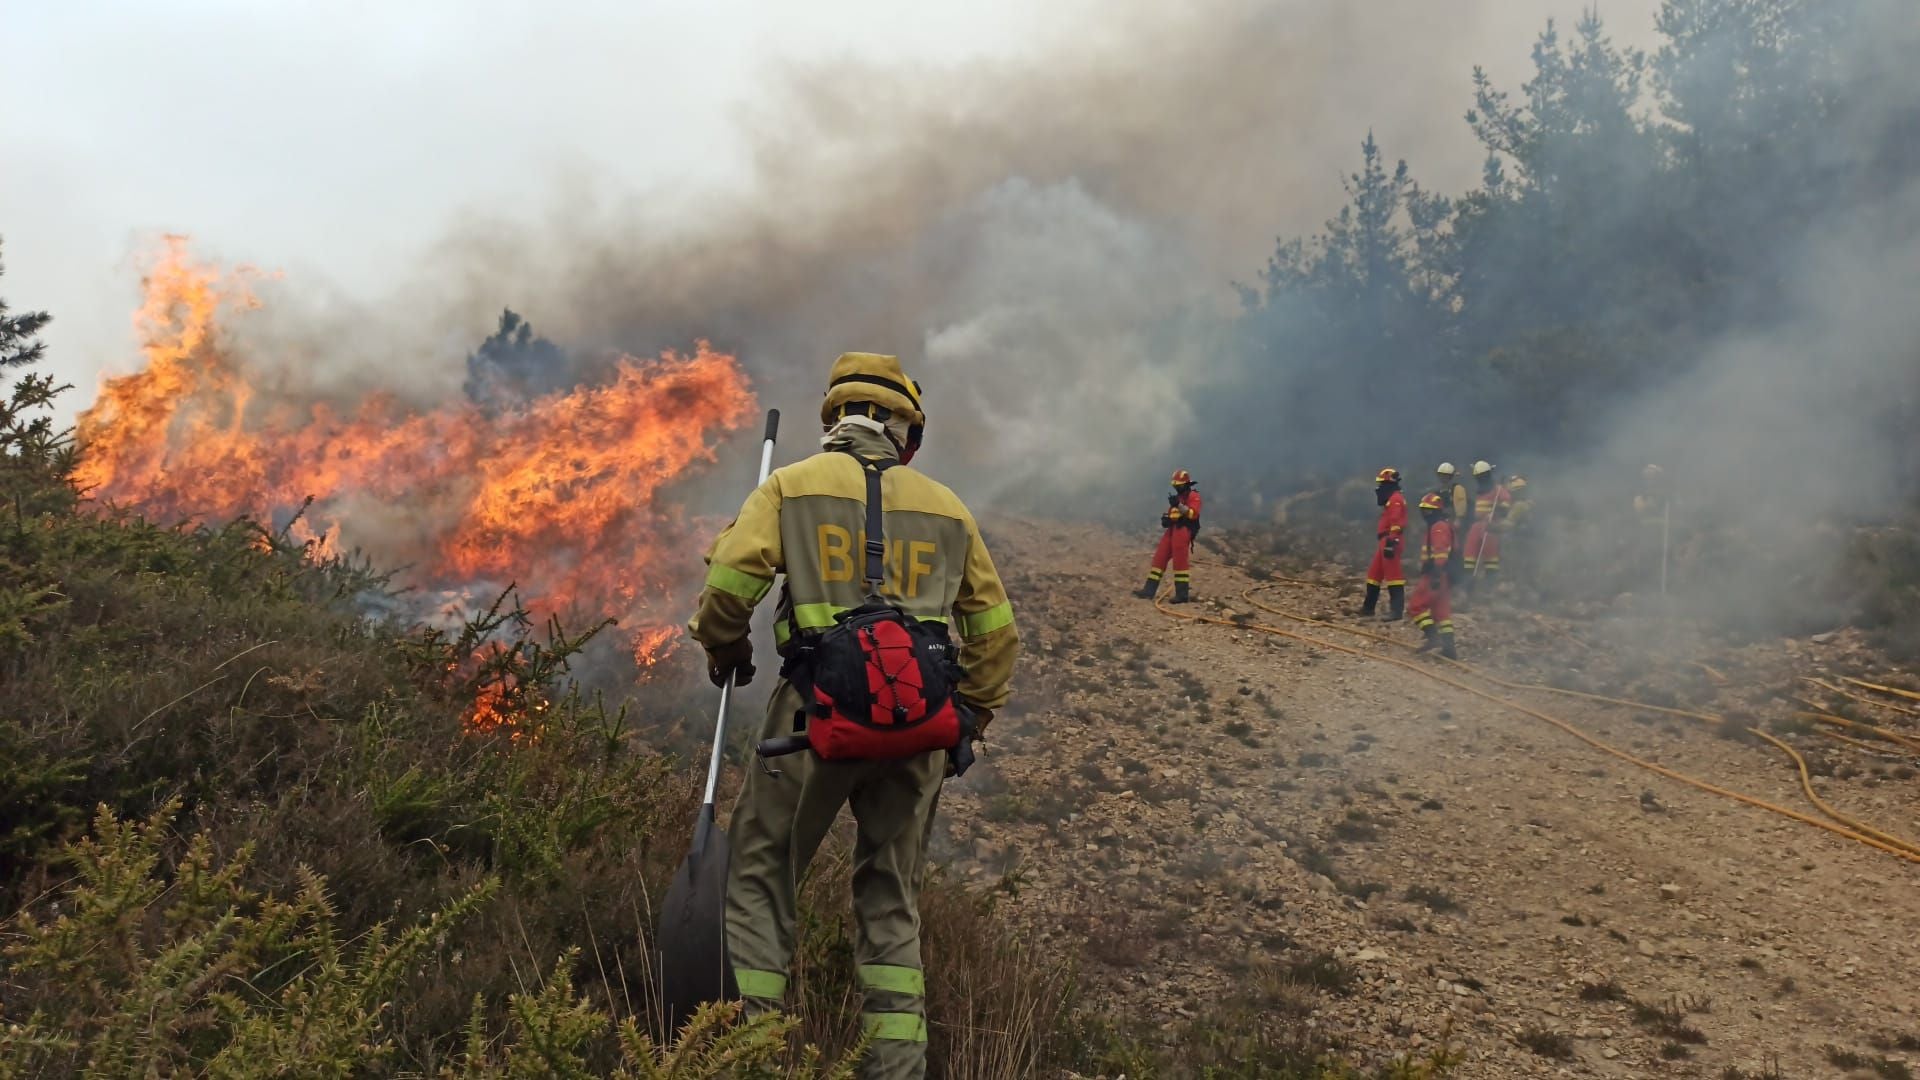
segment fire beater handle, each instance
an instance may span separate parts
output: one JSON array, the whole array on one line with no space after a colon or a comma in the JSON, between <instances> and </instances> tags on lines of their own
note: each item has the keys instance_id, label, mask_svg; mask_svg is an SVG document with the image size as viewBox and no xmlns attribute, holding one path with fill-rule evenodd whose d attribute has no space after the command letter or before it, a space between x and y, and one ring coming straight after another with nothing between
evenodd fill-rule
<instances>
[{"instance_id":1,"label":"fire beater handle","mask_svg":"<svg viewBox=\"0 0 1920 1080\"><path fill-rule=\"evenodd\" d=\"M718 777L723 754L733 681L731 677L722 688L703 801L703 813L709 813L715 802ZM778 409L772 409L768 413L756 487L765 482L770 472L773 453L776 441L779 416Z\"/></svg>"}]
</instances>

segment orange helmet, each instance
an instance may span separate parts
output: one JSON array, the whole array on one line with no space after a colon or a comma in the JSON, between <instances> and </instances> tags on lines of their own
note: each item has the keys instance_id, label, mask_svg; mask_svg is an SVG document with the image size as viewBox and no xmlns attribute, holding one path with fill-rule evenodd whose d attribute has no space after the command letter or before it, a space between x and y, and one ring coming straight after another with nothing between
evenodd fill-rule
<instances>
[{"instance_id":1,"label":"orange helmet","mask_svg":"<svg viewBox=\"0 0 1920 1080\"><path fill-rule=\"evenodd\" d=\"M1401 475L1396 468L1388 467L1382 469L1376 476L1375 484L1397 484L1401 482Z\"/></svg>"},{"instance_id":2,"label":"orange helmet","mask_svg":"<svg viewBox=\"0 0 1920 1080\"><path fill-rule=\"evenodd\" d=\"M1516 493L1526 488L1527 482L1523 476L1515 475L1508 478L1507 485L1509 490Z\"/></svg>"},{"instance_id":3,"label":"orange helmet","mask_svg":"<svg viewBox=\"0 0 1920 1080\"><path fill-rule=\"evenodd\" d=\"M1194 482L1192 476L1189 471L1183 469L1177 470L1173 473L1170 481L1173 486L1191 486Z\"/></svg>"},{"instance_id":4,"label":"orange helmet","mask_svg":"<svg viewBox=\"0 0 1920 1080\"><path fill-rule=\"evenodd\" d=\"M1419 510L1426 511L1444 512L1445 506L1442 495L1437 492L1429 492L1422 497L1418 505Z\"/></svg>"}]
</instances>

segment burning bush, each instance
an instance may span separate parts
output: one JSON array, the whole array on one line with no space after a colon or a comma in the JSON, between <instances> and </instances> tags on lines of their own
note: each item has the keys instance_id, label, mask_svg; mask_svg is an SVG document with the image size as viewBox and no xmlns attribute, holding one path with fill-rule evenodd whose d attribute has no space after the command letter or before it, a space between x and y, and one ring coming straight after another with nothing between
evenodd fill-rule
<instances>
[{"instance_id":1,"label":"burning bush","mask_svg":"<svg viewBox=\"0 0 1920 1080\"><path fill-rule=\"evenodd\" d=\"M470 362L469 395L430 408L406 403L379 389L344 405L295 388L278 371L287 361L249 354L227 330L262 307L249 271L222 272L192 260L182 239L173 237L148 270L137 326L144 344L141 370L107 381L78 424L77 486L103 504L134 510L152 520L221 524L244 516L286 531L324 557L359 550L382 566L405 566L407 616L472 612L515 582L535 616L561 615L576 622L611 618L641 670L671 647L697 540L665 490L713 453L713 439L743 424L755 403L736 360L700 341L692 354L613 358L599 383L556 389L535 381L529 366L554 366L557 350L512 313Z\"/></svg>"}]
</instances>

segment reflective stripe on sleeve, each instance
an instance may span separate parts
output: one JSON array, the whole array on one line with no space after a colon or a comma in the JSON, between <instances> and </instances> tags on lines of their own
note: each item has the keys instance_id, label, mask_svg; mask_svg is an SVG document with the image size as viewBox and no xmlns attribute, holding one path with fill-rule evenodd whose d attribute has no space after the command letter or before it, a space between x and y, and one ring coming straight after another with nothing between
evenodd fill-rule
<instances>
[{"instance_id":1,"label":"reflective stripe on sleeve","mask_svg":"<svg viewBox=\"0 0 1920 1080\"><path fill-rule=\"evenodd\" d=\"M754 576L727 566L717 564L710 567L705 582L708 587L755 603L759 602L772 587L774 581Z\"/></svg>"},{"instance_id":2,"label":"reflective stripe on sleeve","mask_svg":"<svg viewBox=\"0 0 1920 1080\"><path fill-rule=\"evenodd\" d=\"M1005 601L983 611L960 617L959 626L961 634L966 637L980 637L1011 625L1014 619L1011 601Z\"/></svg>"}]
</instances>

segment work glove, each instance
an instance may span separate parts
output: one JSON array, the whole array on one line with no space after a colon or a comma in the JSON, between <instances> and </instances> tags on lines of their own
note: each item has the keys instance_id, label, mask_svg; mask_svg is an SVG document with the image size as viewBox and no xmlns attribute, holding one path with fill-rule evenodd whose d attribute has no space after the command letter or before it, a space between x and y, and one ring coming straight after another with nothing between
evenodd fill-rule
<instances>
[{"instance_id":1,"label":"work glove","mask_svg":"<svg viewBox=\"0 0 1920 1080\"><path fill-rule=\"evenodd\" d=\"M1160 520L1160 524L1162 528L1171 528L1177 523L1177 519L1172 514L1166 514Z\"/></svg>"},{"instance_id":2,"label":"work glove","mask_svg":"<svg viewBox=\"0 0 1920 1080\"><path fill-rule=\"evenodd\" d=\"M971 744L980 738L993 717L992 711L969 706L962 702L955 702L960 720L960 739L949 752L944 776L951 778L962 776L977 761Z\"/></svg>"},{"instance_id":3,"label":"work glove","mask_svg":"<svg viewBox=\"0 0 1920 1080\"><path fill-rule=\"evenodd\" d=\"M1169 507L1177 507L1179 504L1179 498L1177 494L1169 494L1167 498Z\"/></svg>"},{"instance_id":4,"label":"work glove","mask_svg":"<svg viewBox=\"0 0 1920 1080\"><path fill-rule=\"evenodd\" d=\"M716 687L726 687L730 676L735 686L744 686L750 684L756 671L752 661L753 649L749 636L744 635L733 642L707 649L709 678Z\"/></svg>"},{"instance_id":5,"label":"work glove","mask_svg":"<svg viewBox=\"0 0 1920 1080\"><path fill-rule=\"evenodd\" d=\"M1386 541L1384 547L1384 556L1389 559L1395 558L1399 550L1399 539L1396 537L1389 537Z\"/></svg>"}]
</instances>

